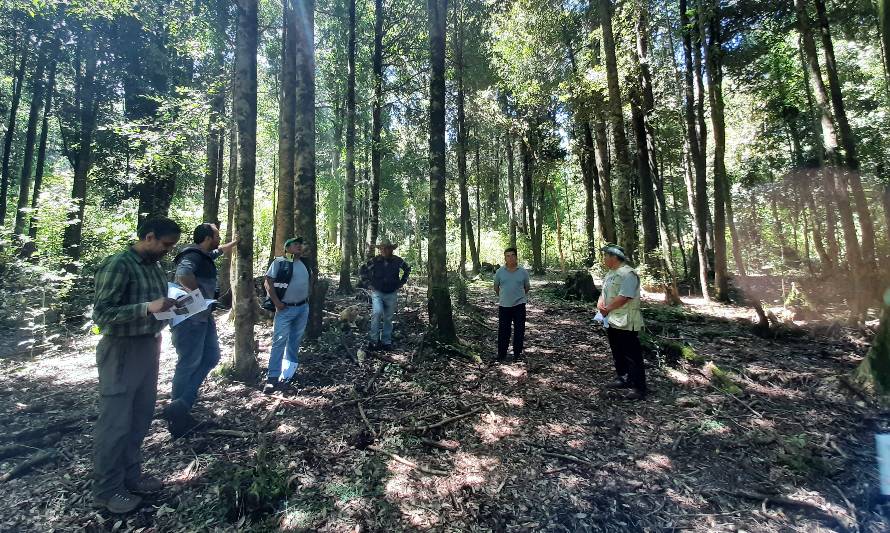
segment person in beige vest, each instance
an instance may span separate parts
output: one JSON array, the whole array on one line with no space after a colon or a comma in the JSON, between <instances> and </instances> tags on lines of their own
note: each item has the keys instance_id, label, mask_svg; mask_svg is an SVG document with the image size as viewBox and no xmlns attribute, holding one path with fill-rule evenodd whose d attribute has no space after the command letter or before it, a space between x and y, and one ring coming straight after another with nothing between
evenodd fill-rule
<instances>
[{"instance_id":1,"label":"person in beige vest","mask_svg":"<svg viewBox=\"0 0 890 533\"><path fill-rule=\"evenodd\" d=\"M643 400L647 393L644 365L639 337L639 332L644 325L640 308L640 280L634 269L628 264L625 251L617 245L608 245L600 249L603 253L603 264L610 270L603 282L603 288L597 306L603 318L618 378L607 387L614 388L627 388L634 389L629 393L628 399Z\"/></svg>"}]
</instances>

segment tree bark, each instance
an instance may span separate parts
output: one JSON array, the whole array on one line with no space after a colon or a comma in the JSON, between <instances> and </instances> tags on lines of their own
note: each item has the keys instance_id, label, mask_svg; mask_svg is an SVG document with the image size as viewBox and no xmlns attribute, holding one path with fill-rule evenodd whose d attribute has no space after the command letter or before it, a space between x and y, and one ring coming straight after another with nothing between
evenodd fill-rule
<instances>
[{"instance_id":1,"label":"tree bark","mask_svg":"<svg viewBox=\"0 0 890 533\"><path fill-rule=\"evenodd\" d=\"M10 179L10 162L12 154L17 115L24 83L24 78L30 46L28 42L23 43L20 65L15 73L7 127L4 137L2 160L2 166L0 166L0 226L5 225L6 219Z\"/></svg>"},{"instance_id":2,"label":"tree bark","mask_svg":"<svg viewBox=\"0 0 890 533\"><path fill-rule=\"evenodd\" d=\"M368 242L370 246L376 246L379 230L379 208L380 186L382 179L381 171L382 152L383 148L382 143L383 71L383 52L384 24L383 0L375 0L374 46L372 63L374 90L374 96L372 106L371 172L370 211Z\"/></svg>"},{"instance_id":3,"label":"tree bark","mask_svg":"<svg viewBox=\"0 0 890 533\"><path fill-rule=\"evenodd\" d=\"M617 206L620 232L618 236L618 241L628 255L628 259L633 260L636 251L637 233L633 210L632 193L634 179L629 156L627 138L625 134L620 85L612 23L611 0L598 0L599 12L603 38L602 42L605 56L609 101L609 115L614 143L615 161L613 168L618 183Z\"/></svg>"},{"instance_id":4,"label":"tree bark","mask_svg":"<svg viewBox=\"0 0 890 533\"><path fill-rule=\"evenodd\" d=\"M430 55L430 137L429 142L430 176L428 264L428 311L431 328L440 339L450 342L456 340L456 334L448 285L446 253L447 246L446 233L446 171L445 108L446 98L445 73L447 0L427 0Z\"/></svg>"},{"instance_id":5,"label":"tree bark","mask_svg":"<svg viewBox=\"0 0 890 533\"><path fill-rule=\"evenodd\" d=\"M507 159L507 174L510 216L509 239L509 246L515 248L517 244L516 200L515 195L514 143L513 133L508 131L506 143Z\"/></svg>"},{"instance_id":6,"label":"tree bark","mask_svg":"<svg viewBox=\"0 0 890 533\"><path fill-rule=\"evenodd\" d=\"M27 211L30 201L30 194L36 137L45 88L44 75L49 52L48 46L44 45L38 56L32 80L32 94L26 131L23 160L19 184L19 192L17 200L17 207L14 219L14 235L24 236Z\"/></svg>"},{"instance_id":7,"label":"tree bark","mask_svg":"<svg viewBox=\"0 0 890 533\"><path fill-rule=\"evenodd\" d=\"M694 171L694 179L687 181L687 195L691 201L690 210L693 216L693 225L696 251L698 258L699 281L704 301L710 301L708 285L707 236L707 198L705 165L696 122L696 103L693 71L695 66L693 62L692 41L686 0L680 0L680 21L682 33L685 67L684 71L685 89L685 110L687 141L690 157Z\"/></svg>"},{"instance_id":8,"label":"tree bark","mask_svg":"<svg viewBox=\"0 0 890 533\"><path fill-rule=\"evenodd\" d=\"M454 0L454 6L455 22L454 55L457 90L457 134L456 151L460 199L461 257L460 273L465 274L466 254L466 243L469 245L470 258L472 262L472 273L477 273L480 268L479 254L476 245L476 237L474 233L469 198L467 171L467 159L468 139L465 108L464 59L464 29L463 8L461 0Z\"/></svg>"},{"instance_id":9,"label":"tree bark","mask_svg":"<svg viewBox=\"0 0 890 533\"><path fill-rule=\"evenodd\" d=\"M295 2L296 30L296 97L294 225L296 234L304 237L313 249L306 257L312 271L312 285L313 289L306 335L307 339L316 339L321 335L324 297L327 287L327 281L318 281L318 234L316 218L317 213L316 174L316 110L314 24L315 0L299 0Z\"/></svg>"},{"instance_id":10,"label":"tree bark","mask_svg":"<svg viewBox=\"0 0 890 533\"><path fill-rule=\"evenodd\" d=\"M231 242L234 235L234 224L237 199L238 167L238 143L237 122L234 115L234 104L235 100L234 87L234 66L233 64L231 83L233 88L231 102L232 112L229 118L229 138L228 142L229 148L228 176L227 191L227 206L225 238L226 242ZM225 295L231 291L232 277L232 254L225 254L222 258L219 276L220 295Z\"/></svg>"},{"instance_id":11,"label":"tree bark","mask_svg":"<svg viewBox=\"0 0 890 533\"><path fill-rule=\"evenodd\" d=\"M274 228L273 249L275 253L283 253L285 241L294 236L295 143L294 145L295 126L296 87L297 81L295 56L297 48L297 22L293 6L293 0L283 0L283 35L281 69L281 97L279 111L278 172L278 181Z\"/></svg>"},{"instance_id":12,"label":"tree bark","mask_svg":"<svg viewBox=\"0 0 890 533\"><path fill-rule=\"evenodd\" d=\"M210 114L208 120L208 129L206 145L206 164L203 193L203 222L219 223L219 181L223 162L220 154L223 143L224 130L220 123L224 118L226 97L223 83L218 82L209 87L212 94L210 104ZM222 65L222 51L220 48L217 59L217 65Z\"/></svg>"},{"instance_id":13,"label":"tree bark","mask_svg":"<svg viewBox=\"0 0 890 533\"><path fill-rule=\"evenodd\" d=\"M236 232L239 237L234 259L234 301L235 321L234 364L236 377L244 381L250 381L255 378L258 370L254 329L257 308L253 277L254 243L254 192L256 171L258 14L258 0L237 0L237 30L235 56L234 114L238 131L238 167Z\"/></svg>"},{"instance_id":14,"label":"tree bark","mask_svg":"<svg viewBox=\"0 0 890 533\"><path fill-rule=\"evenodd\" d=\"M80 78L80 133L79 145L72 189L72 205L67 216L68 224L65 229L63 237L63 250L66 256L76 262L82 255L82 237L86 200L88 175L92 165L92 140L96 122L97 103L94 84L97 66L97 56L94 30L87 30L79 44L83 57L84 71ZM73 272L77 267L71 263L66 265L66 269Z\"/></svg>"},{"instance_id":15,"label":"tree bark","mask_svg":"<svg viewBox=\"0 0 890 533\"><path fill-rule=\"evenodd\" d=\"M342 293L351 293L353 289L351 281L352 259L355 242L355 197L356 175L355 157L356 123L356 70L356 0L347 0L348 21L347 66L346 119L346 173L343 226L343 236L341 250L341 260L340 277L338 290Z\"/></svg>"},{"instance_id":16,"label":"tree bark","mask_svg":"<svg viewBox=\"0 0 890 533\"><path fill-rule=\"evenodd\" d=\"M726 241L726 197L728 180L725 164L726 137L725 132L724 104L722 88L722 38L720 34L721 16L717 2L712 0L708 2L707 13L700 13L699 16L707 19L708 37L704 47L708 81L708 92L711 110L711 118L714 141L713 170L714 186L714 246L715 296L718 301L729 302L729 292Z\"/></svg>"},{"instance_id":17,"label":"tree bark","mask_svg":"<svg viewBox=\"0 0 890 533\"><path fill-rule=\"evenodd\" d=\"M41 129L38 144L37 161L35 169L34 181L34 185L31 202L31 212L29 220L29 237L32 241L36 239L37 233L37 211L45 169L47 143L48 139L49 118L51 113L55 83L57 60L54 56L50 64L50 68L46 90Z\"/></svg>"}]
</instances>

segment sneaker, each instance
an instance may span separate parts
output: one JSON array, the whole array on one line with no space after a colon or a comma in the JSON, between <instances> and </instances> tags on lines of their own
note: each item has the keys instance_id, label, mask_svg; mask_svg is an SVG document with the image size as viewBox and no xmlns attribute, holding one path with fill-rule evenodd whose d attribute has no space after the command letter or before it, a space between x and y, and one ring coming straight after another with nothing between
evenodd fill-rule
<instances>
[{"instance_id":1,"label":"sneaker","mask_svg":"<svg viewBox=\"0 0 890 533\"><path fill-rule=\"evenodd\" d=\"M142 497L132 494L123 489L107 498L94 497L93 507L99 509L106 509L115 514L124 514L132 512L140 506L142 502Z\"/></svg>"},{"instance_id":2,"label":"sneaker","mask_svg":"<svg viewBox=\"0 0 890 533\"><path fill-rule=\"evenodd\" d=\"M168 430L170 433L173 440L178 439L192 433L192 432L202 424L187 413L182 413L177 415L174 419L168 420Z\"/></svg>"},{"instance_id":3,"label":"sneaker","mask_svg":"<svg viewBox=\"0 0 890 533\"><path fill-rule=\"evenodd\" d=\"M151 476L143 476L136 481L125 483L126 488L132 493L141 495L157 493L162 490L163 486L162 482L158 478Z\"/></svg>"},{"instance_id":4,"label":"sneaker","mask_svg":"<svg viewBox=\"0 0 890 533\"><path fill-rule=\"evenodd\" d=\"M277 391L278 382L277 378L273 379L269 378L261 391L265 394L272 394Z\"/></svg>"},{"instance_id":5,"label":"sneaker","mask_svg":"<svg viewBox=\"0 0 890 533\"><path fill-rule=\"evenodd\" d=\"M633 386L628 382L621 378L619 378L607 384L605 387L611 389L615 389L632 388Z\"/></svg>"}]
</instances>

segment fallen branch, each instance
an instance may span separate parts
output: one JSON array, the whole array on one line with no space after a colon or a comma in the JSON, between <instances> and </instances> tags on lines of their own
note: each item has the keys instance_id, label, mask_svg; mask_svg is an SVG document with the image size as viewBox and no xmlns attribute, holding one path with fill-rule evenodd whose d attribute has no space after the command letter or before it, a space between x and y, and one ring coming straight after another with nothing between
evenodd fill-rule
<instances>
[{"instance_id":1,"label":"fallen branch","mask_svg":"<svg viewBox=\"0 0 890 533\"><path fill-rule=\"evenodd\" d=\"M576 463L583 464L587 466L594 467L595 465L591 462L587 460L579 458L575 456L566 454L550 452L546 451L542 451L541 454L544 456L560 459Z\"/></svg>"},{"instance_id":2,"label":"fallen branch","mask_svg":"<svg viewBox=\"0 0 890 533\"><path fill-rule=\"evenodd\" d=\"M444 426L451 423L473 415L483 410L484 408L482 405L469 411L465 413L448 418L436 423L425 426L417 427L415 431L424 432L429 431L436 428Z\"/></svg>"},{"instance_id":3,"label":"fallen branch","mask_svg":"<svg viewBox=\"0 0 890 533\"><path fill-rule=\"evenodd\" d=\"M458 450L460 446L459 443L451 444L445 444L441 441L437 441L425 438L422 438L421 441L424 444L431 447L440 449L448 451L454 451Z\"/></svg>"},{"instance_id":4,"label":"fallen branch","mask_svg":"<svg viewBox=\"0 0 890 533\"><path fill-rule=\"evenodd\" d=\"M28 472L32 469L43 464L51 461L59 457L58 452L54 451L44 451L30 458L14 467L8 472L0 476L0 483L4 483L21 476Z\"/></svg>"},{"instance_id":5,"label":"fallen branch","mask_svg":"<svg viewBox=\"0 0 890 533\"><path fill-rule=\"evenodd\" d=\"M374 438L376 440L378 436L376 432L368 419L361 404L361 400L358 396L357 392L353 388L353 394L355 397L357 407L360 415L362 419L368 428L371 434Z\"/></svg>"},{"instance_id":6,"label":"fallen branch","mask_svg":"<svg viewBox=\"0 0 890 533\"><path fill-rule=\"evenodd\" d=\"M843 518L830 510L826 509L819 505L814 503L792 499L780 496L774 496L752 491L733 491L735 492L724 491L730 494L743 498L758 501L770 503L781 506L806 509L818 512L833 519L846 529L848 525L844 523Z\"/></svg>"},{"instance_id":7,"label":"fallen branch","mask_svg":"<svg viewBox=\"0 0 890 533\"><path fill-rule=\"evenodd\" d=\"M394 364L409 371L414 371L415 367L410 363L404 362L390 356L371 351L367 353L371 357L378 360L389 363Z\"/></svg>"},{"instance_id":8,"label":"fallen branch","mask_svg":"<svg viewBox=\"0 0 890 533\"><path fill-rule=\"evenodd\" d=\"M448 472L425 467L391 452L388 451L376 445L371 445L367 448L373 451L387 455L396 461L411 468L427 474L439 476L445 476L449 475Z\"/></svg>"},{"instance_id":9,"label":"fallen branch","mask_svg":"<svg viewBox=\"0 0 890 533\"><path fill-rule=\"evenodd\" d=\"M32 447L20 444L8 444L10 445L0 446L0 460L23 455L27 455L36 450Z\"/></svg>"},{"instance_id":10,"label":"fallen branch","mask_svg":"<svg viewBox=\"0 0 890 533\"><path fill-rule=\"evenodd\" d=\"M333 408L345 406L354 404L360 401L369 401L392 398L406 395L411 393L407 391L391 393L382 394L371 396L362 400L360 399L352 399L339 402L330 407Z\"/></svg>"},{"instance_id":11,"label":"fallen branch","mask_svg":"<svg viewBox=\"0 0 890 533\"><path fill-rule=\"evenodd\" d=\"M283 398L279 398L273 405L271 410L265 415L260 425L261 429L265 430L271 422L275 415L283 400Z\"/></svg>"},{"instance_id":12,"label":"fallen branch","mask_svg":"<svg viewBox=\"0 0 890 533\"><path fill-rule=\"evenodd\" d=\"M4 442L11 441L20 443L34 440L39 438L43 438L45 435L57 432L61 433L73 431L78 428L85 419L81 416L77 416L55 421L40 427L20 431L6 434L0 434L0 442Z\"/></svg>"},{"instance_id":13,"label":"fallen branch","mask_svg":"<svg viewBox=\"0 0 890 533\"><path fill-rule=\"evenodd\" d=\"M215 436L221 436L241 438L249 438L253 437L256 433L243 431L226 429L207 429L204 433L208 435Z\"/></svg>"},{"instance_id":14,"label":"fallen branch","mask_svg":"<svg viewBox=\"0 0 890 533\"><path fill-rule=\"evenodd\" d=\"M742 405L758 418L763 418L763 415L758 412L745 402L733 394L722 389L716 386L711 382L711 378L700 369L696 369L698 373L706 379L709 386L716 391L728 396L736 401Z\"/></svg>"}]
</instances>

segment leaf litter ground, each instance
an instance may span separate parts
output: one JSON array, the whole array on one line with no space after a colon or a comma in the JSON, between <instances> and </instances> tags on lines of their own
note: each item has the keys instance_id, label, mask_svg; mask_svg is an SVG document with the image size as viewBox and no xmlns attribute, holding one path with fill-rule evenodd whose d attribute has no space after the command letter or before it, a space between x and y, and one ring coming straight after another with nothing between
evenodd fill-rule
<instances>
[{"instance_id":1,"label":"leaf litter ground","mask_svg":"<svg viewBox=\"0 0 890 533\"><path fill-rule=\"evenodd\" d=\"M647 362L651 393L649 401L633 403L603 386L614 377L604 332L592 323L593 306L560 300L538 282L528 312L527 353L523 362L491 366L497 317L487 281L470 284L470 304L455 310L463 345L453 350L423 339L424 289L411 286L397 317L396 346L385 361L358 353L361 330L343 332L336 315L363 299L329 295L326 333L301 353L298 391L271 397L216 372L205 385L195 415L206 422L192 434L173 443L162 420L155 420L145 444L145 471L162 477L168 486L135 514L120 517L90 509L91 436L96 410L95 337L70 335L59 350L35 356L15 353L15 331L5 335L0 384L0 473L7 473L45 449L50 459L2 485L0 531L419 531L886 531L888 508L878 499L872 437L887 415L847 388L839 377L853 369L868 347L855 331L829 337L806 334L767 340L751 335L747 309L691 302L681 311L650 302L645 306L650 342L687 344L698 353L692 361L655 351ZM176 353L165 339L160 384L161 402L168 397ZM219 316L224 360L231 356L232 330ZM270 323L258 326L261 365L268 350Z\"/></svg>"}]
</instances>

